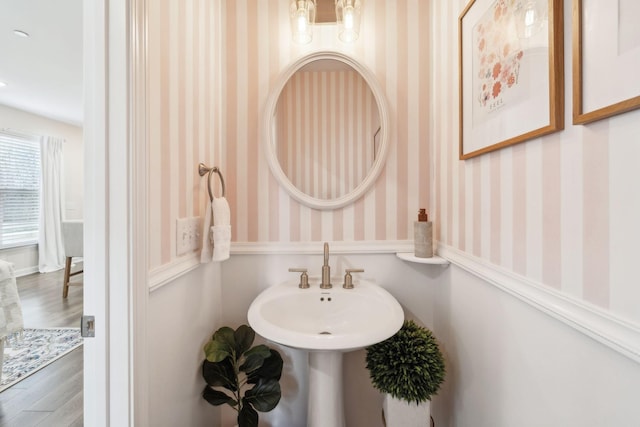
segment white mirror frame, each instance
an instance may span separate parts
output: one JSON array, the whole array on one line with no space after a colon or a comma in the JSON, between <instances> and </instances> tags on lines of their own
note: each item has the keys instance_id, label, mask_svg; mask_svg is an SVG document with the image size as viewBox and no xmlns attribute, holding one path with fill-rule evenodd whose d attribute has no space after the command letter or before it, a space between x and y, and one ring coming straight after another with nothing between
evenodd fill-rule
<instances>
[{"instance_id":1,"label":"white mirror frame","mask_svg":"<svg viewBox=\"0 0 640 427\"><path fill-rule=\"evenodd\" d=\"M339 52L321 51L309 54L293 62L281 75L270 93L264 110L263 133L265 152L270 169L277 181L295 200L308 207L324 210L341 208L359 199L374 183L385 165L388 149L388 130L389 123L388 112L383 92L371 71L353 59ZM299 190L286 175L279 163L275 147L274 122L277 102L284 87L293 74L308 63L325 59L338 60L350 66L361 74L372 91L377 104L380 117L380 142L376 158L369 172L363 181L356 186L352 191L336 199L321 199L313 197Z\"/></svg>"}]
</instances>

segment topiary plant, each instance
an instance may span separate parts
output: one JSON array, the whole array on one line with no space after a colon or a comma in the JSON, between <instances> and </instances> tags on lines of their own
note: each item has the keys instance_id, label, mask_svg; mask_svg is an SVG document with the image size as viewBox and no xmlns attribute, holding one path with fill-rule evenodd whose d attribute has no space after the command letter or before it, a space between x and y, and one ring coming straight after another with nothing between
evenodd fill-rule
<instances>
[{"instance_id":1,"label":"topiary plant","mask_svg":"<svg viewBox=\"0 0 640 427\"><path fill-rule=\"evenodd\" d=\"M436 340L429 329L418 326L414 321L405 321L401 329L393 336L386 340L366 348L366 366L369 371L372 382L375 388L398 399L418 403L431 400L431 396L436 394L444 379L445 371L444 359L440 351Z\"/></svg>"},{"instance_id":2,"label":"topiary plant","mask_svg":"<svg viewBox=\"0 0 640 427\"><path fill-rule=\"evenodd\" d=\"M204 350L206 357L202 366L202 374L207 384L202 394L204 399L212 405L230 404L238 413L237 420L239 427L252 427L258 425L258 415L256 411L267 412L275 408L281 397L281 392L279 381L282 372L283 360L279 353L265 345L258 345L251 348L256 334L248 325L242 325L235 331L228 327L223 327L217 330L210 341L205 345ZM229 393L215 388L225 388ZM246 389L249 384L252 388Z\"/></svg>"}]
</instances>

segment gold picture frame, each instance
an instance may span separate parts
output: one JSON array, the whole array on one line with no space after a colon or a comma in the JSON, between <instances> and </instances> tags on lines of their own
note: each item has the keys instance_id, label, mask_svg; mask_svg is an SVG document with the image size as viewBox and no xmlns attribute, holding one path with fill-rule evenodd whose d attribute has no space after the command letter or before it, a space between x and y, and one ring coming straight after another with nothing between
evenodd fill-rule
<instances>
[{"instance_id":1,"label":"gold picture frame","mask_svg":"<svg viewBox=\"0 0 640 427\"><path fill-rule=\"evenodd\" d=\"M459 103L460 159L467 159L561 130L564 126L564 64L563 37L563 0L471 0L459 17Z\"/></svg>"},{"instance_id":2,"label":"gold picture frame","mask_svg":"<svg viewBox=\"0 0 640 427\"><path fill-rule=\"evenodd\" d=\"M637 0L573 0L573 13L572 17L573 33L573 124L586 124L640 108L640 82L637 77L640 73L640 30L636 24L640 5ZM585 20L585 13L592 17L589 22L589 32L584 34ZM606 64L606 75L602 71L602 64ZM631 10L620 10L625 6ZM600 83L586 85L585 82ZM632 48L623 47L629 44Z\"/></svg>"}]
</instances>

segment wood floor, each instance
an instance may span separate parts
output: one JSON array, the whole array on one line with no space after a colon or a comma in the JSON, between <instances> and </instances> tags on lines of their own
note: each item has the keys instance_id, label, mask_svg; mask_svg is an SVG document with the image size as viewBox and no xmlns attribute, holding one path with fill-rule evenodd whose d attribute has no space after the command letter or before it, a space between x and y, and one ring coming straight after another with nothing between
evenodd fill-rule
<instances>
[{"instance_id":1,"label":"wood floor","mask_svg":"<svg viewBox=\"0 0 640 427\"><path fill-rule=\"evenodd\" d=\"M41 426L52 427L83 426L83 353L80 347L18 383L0 393L0 427L18 427ZM38 273L18 278L17 283L23 311L24 323L27 328L79 327L82 313L82 288L76 286L70 287L68 298L63 300L62 295L62 286L63 270L58 272L43 274ZM77 275L72 278L71 283L81 283L84 275ZM80 263L73 270L83 268Z\"/></svg>"}]
</instances>

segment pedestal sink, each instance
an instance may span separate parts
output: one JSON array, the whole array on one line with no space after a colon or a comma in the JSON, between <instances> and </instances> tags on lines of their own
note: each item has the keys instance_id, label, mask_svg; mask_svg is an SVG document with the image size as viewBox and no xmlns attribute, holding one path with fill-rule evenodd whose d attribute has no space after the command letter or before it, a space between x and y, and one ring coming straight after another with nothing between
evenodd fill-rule
<instances>
[{"instance_id":1,"label":"pedestal sink","mask_svg":"<svg viewBox=\"0 0 640 427\"><path fill-rule=\"evenodd\" d=\"M342 380L342 353L362 348L387 339L401 328L404 318L403 310L395 298L384 289L368 281L356 281L354 289L344 289L340 284L329 289L322 289L316 284L307 289L302 289L293 281L270 287L262 292L252 303L248 312L248 321L256 333L273 342L290 347L309 351L309 400L308 427L344 427Z\"/></svg>"}]
</instances>

